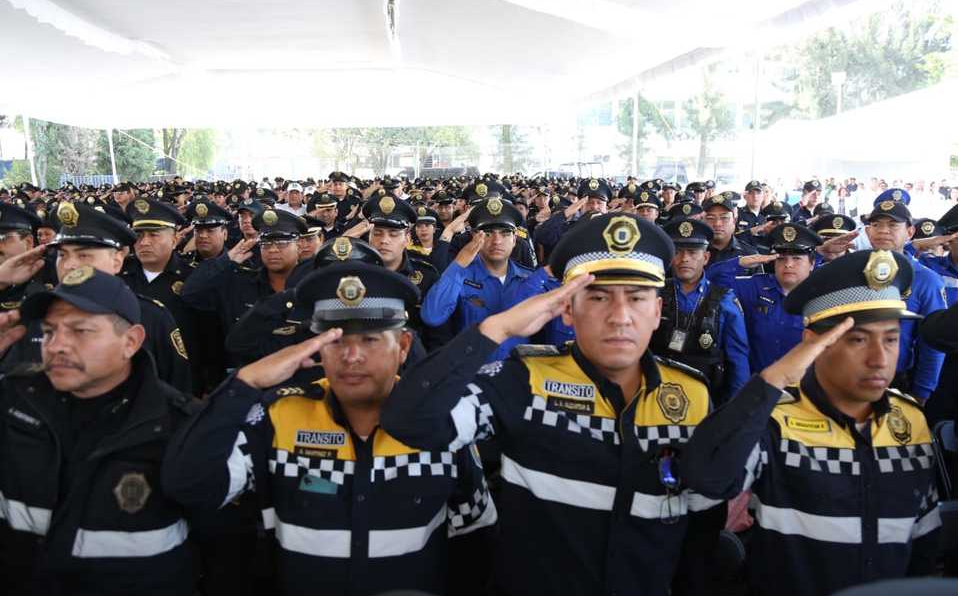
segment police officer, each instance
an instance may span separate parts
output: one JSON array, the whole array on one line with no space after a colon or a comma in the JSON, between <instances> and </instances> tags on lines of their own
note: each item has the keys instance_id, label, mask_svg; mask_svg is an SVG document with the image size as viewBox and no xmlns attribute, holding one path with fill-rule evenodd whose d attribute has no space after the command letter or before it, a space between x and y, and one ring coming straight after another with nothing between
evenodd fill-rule
<instances>
[{"instance_id":1,"label":"police officer","mask_svg":"<svg viewBox=\"0 0 958 596\"><path fill-rule=\"evenodd\" d=\"M699 220L672 220L664 229L677 249L671 264L673 277L667 280L661 293L663 320L652 336L651 349L657 355L672 359L698 370L708 379L713 403L723 404L746 383L750 375L749 360L749 346L743 312L734 294L729 288L710 283L704 275L704 269L709 259L708 246L712 239L712 229Z\"/></svg>"},{"instance_id":2,"label":"police officer","mask_svg":"<svg viewBox=\"0 0 958 596\"><path fill-rule=\"evenodd\" d=\"M918 337L914 322L907 320L901 323L901 346L898 355L898 374L894 386L921 399L927 399L936 387L944 357L942 353L931 348ZM902 252L914 230L911 224L911 214L902 200L905 196L903 189L888 189L875 200L876 207L868 217L865 229L870 245L877 249ZM914 271L914 282L911 294L907 297L908 309L924 316L936 310L946 308L946 297L942 277L910 256Z\"/></svg>"},{"instance_id":3,"label":"police officer","mask_svg":"<svg viewBox=\"0 0 958 596\"><path fill-rule=\"evenodd\" d=\"M532 271L510 259L516 240L516 229L521 222L521 215L510 202L495 196L474 206L468 218L473 238L459 252L424 298L421 313L423 322L429 326L439 326L451 321L453 333L457 333L510 306L519 285ZM500 348L498 355L504 357L515 341Z\"/></svg>"},{"instance_id":4,"label":"police officer","mask_svg":"<svg viewBox=\"0 0 958 596\"><path fill-rule=\"evenodd\" d=\"M363 205L362 213L369 226L369 243L380 255L385 267L406 277L419 288L421 297L426 295L439 278L439 274L429 262L411 257L415 254L406 250L410 240L410 228L417 219L416 211L404 200L395 198L388 194L376 194ZM421 314L421 308L419 304L410 314L410 326L418 332L428 349L437 348L449 339L451 332L448 325L437 325L430 327L424 324Z\"/></svg>"},{"instance_id":5,"label":"police officer","mask_svg":"<svg viewBox=\"0 0 958 596\"><path fill-rule=\"evenodd\" d=\"M297 238L308 229L303 219L288 212L267 209L253 219L252 224L259 234L259 239L245 239L217 258L204 261L188 278L182 290L182 299L190 306L203 312L216 312L227 335L239 318L261 298L295 285L294 269L299 264ZM252 250L257 241L262 251L263 266L253 270L243 264L252 257Z\"/></svg>"},{"instance_id":6,"label":"police officer","mask_svg":"<svg viewBox=\"0 0 958 596\"><path fill-rule=\"evenodd\" d=\"M209 199L206 195L198 195L187 209L186 216L193 228L192 249L181 255L189 267L196 268L203 260L216 258L224 253L227 239L227 228L232 218L228 211Z\"/></svg>"},{"instance_id":7,"label":"police officer","mask_svg":"<svg viewBox=\"0 0 958 596\"><path fill-rule=\"evenodd\" d=\"M186 220L174 206L152 199L138 198L127 205L127 213L132 222L131 226L136 236L133 255L127 258L119 275L135 292L160 302L169 309L182 333L188 355L193 353L197 341L196 312L182 301L181 294L185 281L193 270L175 251L177 228L185 224Z\"/></svg>"},{"instance_id":8,"label":"police officer","mask_svg":"<svg viewBox=\"0 0 958 596\"><path fill-rule=\"evenodd\" d=\"M484 319L404 374L382 414L382 427L402 442L423 448L463 445L486 437L500 446L502 487L496 503L502 519L493 580L496 593L515 595L668 594L674 575L693 582L704 577L700 569L677 569L683 542L701 535L716 536L718 529L699 513L712 505L685 491L676 464L684 442L709 409L708 391L700 374L682 365L653 357L646 347L662 311L657 289L664 285L666 267L673 255L672 240L653 224L627 213L594 216L571 229L554 251L549 267L565 285ZM521 346L507 360L488 362L501 344L513 337L530 336L559 313L576 328L576 343L565 346ZM683 558L684 563L702 562L706 555ZM716 508L720 515L718 526L724 523L724 508Z\"/></svg>"},{"instance_id":9,"label":"police officer","mask_svg":"<svg viewBox=\"0 0 958 596\"><path fill-rule=\"evenodd\" d=\"M321 222L323 238L327 241L341 235L344 230L342 223L337 219L338 211L338 202L335 196L327 193L314 193L312 197L307 202L307 213Z\"/></svg>"},{"instance_id":10,"label":"police officer","mask_svg":"<svg viewBox=\"0 0 958 596\"><path fill-rule=\"evenodd\" d=\"M261 498L266 527L275 532L281 593L376 594L392 589L417 589L437 593L445 591L445 568L452 541L469 539L469 533L496 522L496 509L489 496L473 445L465 443L425 451L404 445L378 425L382 404L395 400L396 373L408 353L412 339L406 316L418 301L418 289L405 277L379 266L350 261L321 268L304 279L295 299L312 313L312 330L319 335L239 369L210 399L210 405L173 444L164 468L164 485L175 499L198 515L222 507L242 492L253 491ZM316 383L302 383L295 373L314 358L321 358L327 377Z\"/></svg>"},{"instance_id":11,"label":"police officer","mask_svg":"<svg viewBox=\"0 0 958 596\"><path fill-rule=\"evenodd\" d=\"M192 249L182 254L181 260L191 269L196 269L203 261L216 258L224 254L228 231L227 227L232 219L228 211L213 201L206 195L201 194L195 196L187 209L186 216L193 228ZM220 319L216 317L194 315L196 328L194 345L198 347L192 351L191 366L194 377L194 389L197 396L206 395L224 379L227 362L223 348L225 335Z\"/></svg>"},{"instance_id":12,"label":"police officer","mask_svg":"<svg viewBox=\"0 0 958 596\"><path fill-rule=\"evenodd\" d=\"M857 226L855 220L846 215L835 214L823 216L816 220L811 227L811 229L825 239L833 238L847 234L856 230Z\"/></svg>"},{"instance_id":13,"label":"police officer","mask_svg":"<svg viewBox=\"0 0 958 596\"><path fill-rule=\"evenodd\" d=\"M784 305L786 296L808 277L818 261L816 248L822 244L822 238L804 226L797 224L787 223L774 229L768 236L769 246L773 254L745 256L738 259L738 264L730 260L710 271L710 280L716 285L732 288L743 310L750 349L749 356L751 371L759 371L780 358L801 341L803 326L801 317L787 312ZM761 273L750 276L735 276L741 268L750 269L764 263L773 263L772 273Z\"/></svg>"},{"instance_id":14,"label":"police officer","mask_svg":"<svg viewBox=\"0 0 958 596\"><path fill-rule=\"evenodd\" d=\"M750 245L739 240L735 234L735 222L736 206L740 199L738 193L727 191L708 198L702 204L705 223L713 230L713 237L709 246L709 263L708 270L729 259L735 259L744 255L756 254L757 250Z\"/></svg>"},{"instance_id":15,"label":"police officer","mask_svg":"<svg viewBox=\"0 0 958 596\"><path fill-rule=\"evenodd\" d=\"M655 223L659 217L662 206L661 202L654 192L642 190L633 201L634 211L636 215L651 222Z\"/></svg>"},{"instance_id":16,"label":"police officer","mask_svg":"<svg viewBox=\"0 0 958 596\"><path fill-rule=\"evenodd\" d=\"M738 209L737 218L737 233L745 232L753 228L764 224L766 220L762 213L762 209L764 205L764 196L761 182L757 180L753 180L746 183L744 197L745 203L744 207Z\"/></svg>"},{"instance_id":17,"label":"police officer","mask_svg":"<svg viewBox=\"0 0 958 596\"><path fill-rule=\"evenodd\" d=\"M61 202L56 210L61 226L60 231L51 245L56 251L56 271L60 280L71 271L82 265L89 265L108 274L117 275L122 269L125 249L135 242L136 236L125 223L114 218L102 211L84 205ZM181 332L169 310L159 302L145 296L137 295L140 302L142 323L146 331L145 347L153 355L159 377L182 392L189 393L192 389L188 356ZM18 364L41 361L40 343L43 333L38 324L29 326L27 335L4 356L3 368L7 370ZM34 275L42 265L39 260L44 247L38 247L11 260L10 277L0 280L0 285L22 283Z\"/></svg>"},{"instance_id":18,"label":"police officer","mask_svg":"<svg viewBox=\"0 0 958 596\"><path fill-rule=\"evenodd\" d=\"M84 264L66 273L57 288L28 296L19 313L0 314L0 349L4 349L27 331L18 322L43 326L42 366L24 366L7 374L0 385L0 451L5 455L0 484L0 574L7 594L152 594L173 596L193 593L192 561L186 542L189 529L179 506L168 499L160 484L160 465L170 435L192 410L189 399L159 379L151 356L142 348L145 338L139 299L119 278Z\"/></svg>"},{"instance_id":19,"label":"police officer","mask_svg":"<svg viewBox=\"0 0 958 596\"><path fill-rule=\"evenodd\" d=\"M819 202L822 189L821 183L817 180L812 180L804 183L803 188L803 194L800 200L800 206L794 211L791 221L805 225L808 220L832 210Z\"/></svg>"},{"instance_id":20,"label":"police officer","mask_svg":"<svg viewBox=\"0 0 958 596\"><path fill-rule=\"evenodd\" d=\"M606 213L612 192L608 184L604 179L594 178L588 178L581 181L576 192L576 200L563 209L554 209L551 217L536 227L535 242L543 247L543 255L547 258L569 227L581 218L593 213Z\"/></svg>"},{"instance_id":21,"label":"police officer","mask_svg":"<svg viewBox=\"0 0 958 596\"><path fill-rule=\"evenodd\" d=\"M953 207L936 222L929 220L923 223L915 222L915 232L911 243L904 248L910 254L916 253L920 263L940 275L945 288L947 305L952 305L958 302L958 233L958 207ZM936 249L940 249L940 254L936 254ZM929 221L931 225L929 230Z\"/></svg>"},{"instance_id":22,"label":"police officer","mask_svg":"<svg viewBox=\"0 0 958 596\"><path fill-rule=\"evenodd\" d=\"M34 234L43 221L35 213L10 203L0 203L0 263L25 253L38 245ZM4 312L17 309L26 296L44 289L41 271L25 282L0 289L0 312Z\"/></svg>"},{"instance_id":23,"label":"police officer","mask_svg":"<svg viewBox=\"0 0 958 596\"><path fill-rule=\"evenodd\" d=\"M314 335L309 328L312 311L295 299L295 287L261 299L247 312L233 328L226 340L226 348L239 364L247 364L293 344L299 343ZM312 266L315 270L332 264L350 261L356 261L384 267L381 255L365 241L342 236L325 243L314 258ZM417 331L413 330L413 340L408 357L404 365L411 364L423 358L427 352Z\"/></svg>"},{"instance_id":24,"label":"police officer","mask_svg":"<svg viewBox=\"0 0 958 596\"><path fill-rule=\"evenodd\" d=\"M484 201L495 198L512 203L512 197L502 185L493 179L484 179L468 186L464 190L461 197L469 206L474 206ZM515 262L525 267L534 268L538 265L537 255L527 230L521 225L525 218L520 218L520 222L515 229L515 241L510 258ZM463 231L454 235L450 241L448 253L448 259L454 258L473 238L471 231ZM467 209L463 209L462 213L466 213Z\"/></svg>"},{"instance_id":25,"label":"police officer","mask_svg":"<svg viewBox=\"0 0 958 596\"><path fill-rule=\"evenodd\" d=\"M889 388L896 369L900 320L915 319L902 298L913 281L911 260L902 254L881 250L854 252L818 269L786 298L787 311L804 318L806 329L801 343L752 378L734 399L699 425L688 446L681 470L689 486L707 496L721 499L751 488L756 519L747 563L752 593L803 596L830 594L844 587L884 578L934 573L938 526L935 454L929 429L917 400Z\"/></svg>"}]
</instances>

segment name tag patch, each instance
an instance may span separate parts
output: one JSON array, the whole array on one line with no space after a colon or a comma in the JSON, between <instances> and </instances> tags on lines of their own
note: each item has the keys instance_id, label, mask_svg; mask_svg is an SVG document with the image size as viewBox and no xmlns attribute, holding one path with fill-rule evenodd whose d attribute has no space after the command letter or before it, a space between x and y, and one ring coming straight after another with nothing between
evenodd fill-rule
<instances>
[{"instance_id":1,"label":"name tag patch","mask_svg":"<svg viewBox=\"0 0 958 596\"><path fill-rule=\"evenodd\" d=\"M809 420L787 417L786 419L788 428L808 432L830 432L830 423L826 420Z\"/></svg>"},{"instance_id":2,"label":"name tag patch","mask_svg":"<svg viewBox=\"0 0 958 596\"><path fill-rule=\"evenodd\" d=\"M594 385L563 382L550 379L546 379L542 385L546 393L579 399L587 399L591 400L595 398L595 389Z\"/></svg>"},{"instance_id":3,"label":"name tag patch","mask_svg":"<svg viewBox=\"0 0 958 596\"><path fill-rule=\"evenodd\" d=\"M293 452L298 455L303 456L335 459L337 455L336 449L346 445L346 433L341 431L326 431L298 430L296 434L296 445Z\"/></svg>"},{"instance_id":4,"label":"name tag patch","mask_svg":"<svg viewBox=\"0 0 958 596\"><path fill-rule=\"evenodd\" d=\"M553 397L549 400L556 408L573 414L592 415L595 409L595 405L594 401L584 400L579 400Z\"/></svg>"}]
</instances>

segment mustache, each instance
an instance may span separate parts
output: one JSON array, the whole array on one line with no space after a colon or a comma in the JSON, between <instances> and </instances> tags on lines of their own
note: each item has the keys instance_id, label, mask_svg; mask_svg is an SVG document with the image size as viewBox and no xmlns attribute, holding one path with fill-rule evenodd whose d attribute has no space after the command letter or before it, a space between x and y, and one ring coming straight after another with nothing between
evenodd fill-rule
<instances>
[{"instance_id":1,"label":"mustache","mask_svg":"<svg viewBox=\"0 0 958 596\"><path fill-rule=\"evenodd\" d=\"M63 358L54 358L48 362L44 363L43 370L48 371L54 368L66 368L84 371L85 367L82 363L76 362Z\"/></svg>"}]
</instances>

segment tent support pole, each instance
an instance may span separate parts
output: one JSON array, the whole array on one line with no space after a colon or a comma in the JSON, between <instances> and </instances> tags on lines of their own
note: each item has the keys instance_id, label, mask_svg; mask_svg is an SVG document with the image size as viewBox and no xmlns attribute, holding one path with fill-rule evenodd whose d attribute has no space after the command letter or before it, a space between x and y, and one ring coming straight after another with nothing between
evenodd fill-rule
<instances>
[{"instance_id":1,"label":"tent support pole","mask_svg":"<svg viewBox=\"0 0 958 596\"><path fill-rule=\"evenodd\" d=\"M38 181L35 163L34 146L31 133L30 120L27 115L22 115L27 153L27 158L29 163L32 183L35 186L39 186Z\"/></svg>"},{"instance_id":2,"label":"tent support pole","mask_svg":"<svg viewBox=\"0 0 958 596\"><path fill-rule=\"evenodd\" d=\"M636 90L632 97L633 109L632 142L632 158L631 171L632 175L638 177L638 131L640 114L639 113L639 101L638 90Z\"/></svg>"},{"instance_id":3,"label":"tent support pole","mask_svg":"<svg viewBox=\"0 0 958 596\"><path fill-rule=\"evenodd\" d=\"M117 171L115 155L114 146L112 135L112 129L108 128L106 131L110 156L112 175L114 185L118 184L119 182Z\"/></svg>"}]
</instances>

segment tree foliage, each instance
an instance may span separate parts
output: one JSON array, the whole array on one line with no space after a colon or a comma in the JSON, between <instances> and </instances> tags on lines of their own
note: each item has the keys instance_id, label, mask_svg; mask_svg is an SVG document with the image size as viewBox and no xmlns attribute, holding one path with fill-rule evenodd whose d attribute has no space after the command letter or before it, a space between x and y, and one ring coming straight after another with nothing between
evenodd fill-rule
<instances>
[{"instance_id":1,"label":"tree foliage","mask_svg":"<svg viewBox=\"0 0 958 596\"><path fill-rule=\"evenodd\" d=\"M942 15L936 3L898 4L842 28L830 28L820 32L798 46L791 57L797 65L795 80L796 105L803 115L815 119L835 114L837 110L836 90L831 81L832 72L845 72L847 77L843 90L843 109L852 109L926 87L940 81L944 74L945 55L951 48L951 30L954 24L951 17Z\"/></svg>"},{"instance_id":2,"label":"tree foliage","mask_svg":"<svg viewBox=\"0 0 958 596\"><path fill-rule=\"evenodd\" d=\"M146 180L154 173L156 158L154 148L154 131L150 129L136 129L123 131L116 130L112 131L117 170L117 174L120 180ZM102 133L98 142L97 151L97 171L104 174L112 172L110 160L108 139L106 133Z\"/></svg>"},{"instance_id":3,"label":"tree foliage","mask_svg":"<svg viewBox=\"0 0 958 596\"><path fill-rule=\"evenodd\" d=\"M183 136L177 159L182 163L177 165L179 173L190 176L206 176L214 162L217 146L217 135L215 130L209 129L189 129Z\"/></svg>"}]
</instances>

